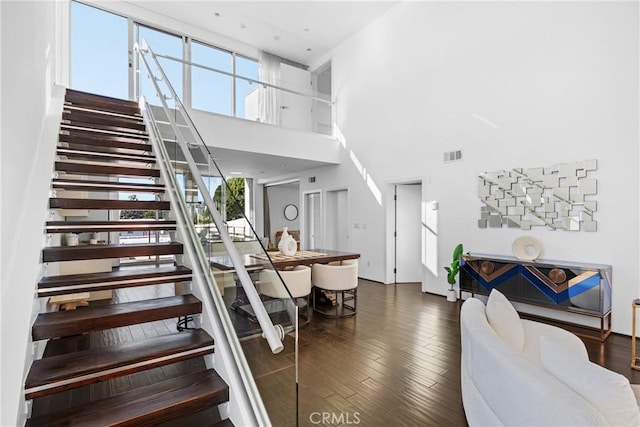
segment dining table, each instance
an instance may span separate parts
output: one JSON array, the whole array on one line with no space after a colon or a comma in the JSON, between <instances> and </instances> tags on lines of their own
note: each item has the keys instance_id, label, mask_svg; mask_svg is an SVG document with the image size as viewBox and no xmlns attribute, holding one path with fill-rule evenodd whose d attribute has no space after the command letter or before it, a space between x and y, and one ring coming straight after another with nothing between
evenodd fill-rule
<instances>
[{"instance_id":1,"label":"dining table","mask_svg":"<svg viewBox=\"0 0 640 427\"><path fill-rule=\"evenodd\" d=\"M245 268L250 275L266 268L275 268L281 270L301 265L325 264L333 262L356 259L360 258L360 254L356 253L324 249L311 249L298 251L293 256L285 255L278 251L255 254L244 254L240 255ZM234 311L241 313L252 319L252 310L245 295L243 287L236 274L234 274L236 286L236 297L230 307ZM236 268L228 255L219 255L209 257L210 266L225 273L235 273Z\"/></svg>"}]
</instances>

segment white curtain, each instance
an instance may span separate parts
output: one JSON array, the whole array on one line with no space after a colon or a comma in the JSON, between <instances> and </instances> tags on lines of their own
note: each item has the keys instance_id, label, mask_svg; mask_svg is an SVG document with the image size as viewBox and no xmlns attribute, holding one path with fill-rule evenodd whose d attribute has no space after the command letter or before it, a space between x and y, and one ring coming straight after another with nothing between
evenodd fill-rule
<instances>
[{"instance_id":1,"label":"white curtain","mask_svg":"<svg viewBox=\"0 0 640 427\"><path fill-rule=\"evenodd\" d=\"M260 121L266 123L277 125L279 124L279 101L280 91L269 86L261 88L260 92L259 101ZM274 85L279 85L280 69L280 58L264 51L260 51L259 61L260 65L259 72L259 77L260 81L266 83Z\"/></svg>"}]
</instances>

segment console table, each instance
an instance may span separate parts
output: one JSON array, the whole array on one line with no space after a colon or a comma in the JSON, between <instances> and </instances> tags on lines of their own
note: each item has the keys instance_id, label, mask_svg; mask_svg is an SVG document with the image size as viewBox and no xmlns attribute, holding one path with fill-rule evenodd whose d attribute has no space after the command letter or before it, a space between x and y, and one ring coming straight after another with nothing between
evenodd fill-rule
<instances>
[{"instance_id":1,"label":"console table","mask_svg":"<svg viewBox=\"0 0 640 427\"><path fill-rule=\"evenodd\" d=\"M549 308L600 319L599 340L603 343L611 332L611 303L612 267L608 265L575 263L548 260L522 261L513 257L493 255L475 254L461 256L460 279L460 293L467 292L473 294L488 295L492 289L496 288L512 301ZM590 335L582 335L588 338L595 338ZM567 323L554 318L554 320L563 323Z\"/></svg>"}]
</instances>

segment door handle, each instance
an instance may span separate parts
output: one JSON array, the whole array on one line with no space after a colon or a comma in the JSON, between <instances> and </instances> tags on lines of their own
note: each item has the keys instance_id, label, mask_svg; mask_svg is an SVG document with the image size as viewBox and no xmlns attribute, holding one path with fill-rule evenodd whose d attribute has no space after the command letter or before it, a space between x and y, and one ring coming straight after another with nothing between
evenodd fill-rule
<instances>
[{"instance_id":1,"label":"door handle","mask_svg":"<svg viewBox=\"0 0 640 427\"><path fill-rule=\"evenodd\" d=\"M285 109L290 109L288 108L290 107L286 106L282 105L284 106L279 106L281 107L279 108L284 110Z\"/></svg>"}]
</instances>

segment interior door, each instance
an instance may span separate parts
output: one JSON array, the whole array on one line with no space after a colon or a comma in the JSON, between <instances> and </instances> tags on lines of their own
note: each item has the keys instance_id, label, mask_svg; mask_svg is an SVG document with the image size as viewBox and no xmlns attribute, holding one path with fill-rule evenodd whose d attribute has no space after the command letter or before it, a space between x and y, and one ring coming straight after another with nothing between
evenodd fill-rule
<instances>
[{"instance_id":1,"label":"interior door","mask_svg":"<svg viewBox=\"0 0 640 427\"><path fill-rule=\"evenodd\" d=\"M279 98L280 126L291 129L310 131L312 130L312 99L285 91L282 91ZM292 90L306 94L311 94L311 73L303 69L285 64L280 64L280 86Z\"/></svg>"},{"instance_id":2,"label":"interior door","mask_svg":"<svg viewBox=\"0 0 640 427\"><path fill-rule=\"evenodd\" d=\"M422 238L421 221L422 214L421 203L421 196L422 190L420 184L396 185L396 242L395 271L396 283L415 282L422 282L422 247L421 242Z\"/></svg>"},{"instance_id":3,"label":"interior door","mask_svg":"<svg viewBox=\"0 0 640 427\"><path fill-rule=\"evenodd\" d=\"M321 196L320 192L304 193L304 249L317 249L323 247L321 221Z\"/></svg>"},{"instance_id":4,"label":"interior door","mask_svg":"<svg viewBox=\"0 0 640 427\"><path fill-rule=\"evenodd\" d=\"M349 250L348 233L349 214L348 207L348 189L330 191L326 193L326 248L345 252Z\"/></svg>"}]
</instances>

